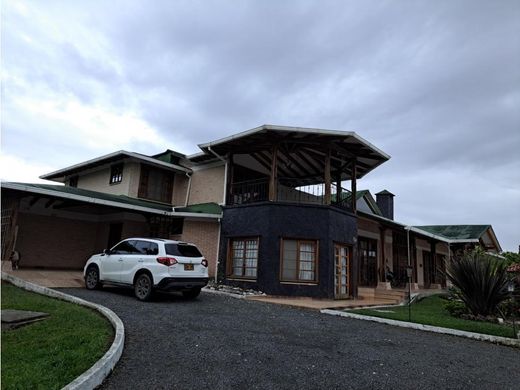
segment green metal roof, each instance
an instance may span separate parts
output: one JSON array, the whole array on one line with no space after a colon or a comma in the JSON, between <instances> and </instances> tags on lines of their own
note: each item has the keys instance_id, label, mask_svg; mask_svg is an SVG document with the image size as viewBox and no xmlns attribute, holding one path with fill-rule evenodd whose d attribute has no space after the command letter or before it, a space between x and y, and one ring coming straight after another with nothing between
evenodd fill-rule
<instances>
[{"instance_id":1,"label":"green metal roof","mask_svg":"<svg viewBox=\"0 0 520 390\"><path fill-rule=\"evenodd\" d=\"M175 210L177 212L202 213L207 214L211 214L220 215L222 212L222 208L216 203L202 203L200 204L196 204L185 207L176 207Z\"/></svg>"},{"instance_id":2,"label":"green metal roof","mask_svg":"<svg viewBox=\"0 0 520 390\"><path fill-rule=\"evenodd\" d=\"M453 240L475 239L479 239L483 235L487 229L491 228L491 225L428 225L424 226L414 226L414 227L436 235L437 235Z\"/></svg>"},{"instance_id":3,"label":"green metal roof","mask_svg":"<svg viewBox=\"0 0 520 390\"><path fill-rule=\"evenodd\" d=\"M19 183L12 183L35 189L42 189L64 194L68 194L115 202L120 203L124 205L145 207L162 211L172 211L174 207L167 205L156 202L143 200L121 195L116 195L110 194L67 186L43 184ZM55 195L59 197L59 193Z\"/></svg>"}]
</instances>

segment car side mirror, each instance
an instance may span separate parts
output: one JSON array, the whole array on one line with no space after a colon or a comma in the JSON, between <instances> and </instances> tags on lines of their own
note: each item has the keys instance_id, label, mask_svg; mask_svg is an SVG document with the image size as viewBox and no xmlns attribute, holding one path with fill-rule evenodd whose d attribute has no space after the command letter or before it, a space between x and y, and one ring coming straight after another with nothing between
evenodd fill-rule
<instances>
[{"instance_id":1,"label":"car side mirror","mask_svg":"<svg viewBox=\"0 0 520 390\"><path fill-rule=\"evenodd\" d=\"M109 249L104 249L103 252L103 254L108 255L112 254L111 253L111 250Z\"/></svg>"}]
</instances>

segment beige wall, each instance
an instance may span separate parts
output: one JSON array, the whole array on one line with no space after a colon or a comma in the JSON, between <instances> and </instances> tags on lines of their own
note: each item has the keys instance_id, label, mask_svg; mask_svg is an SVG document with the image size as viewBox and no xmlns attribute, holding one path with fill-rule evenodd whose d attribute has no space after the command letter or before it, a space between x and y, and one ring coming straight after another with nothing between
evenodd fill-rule
<instances>
[{"instance_id":1,"label":"beige wall","mask_svg":"<svg viewBox=\"0 0 520 390\"><path fill-rule=\"evenodd\" d=\"M130 162L125 162L124 165L122 182L118 184L109 184L111 167L108 166L97 171L84 174L79 176L78 181L78 188L118 195L125 195L135 197L137 197L137 191L139 183L140 168L138 163Z\"/></svg>"},{"instance_id":2,"label":"beige wall","mask_svg":"<svg viewBox=\"0 0 520 390\"><path fill-rule=\"evenodd\" d=\"M219 236L219 222L215 221L185 220L184 223L182 235L178 235L172 236L172 239L193 243L197 246L209 263L209 268L208 270L210 277L214 277L216 268Z\"/></svg>"},{"instance_id":3,"label":"beige wall","mask_svg":"<svg viewBox=\"0 0 520 390\"><path fill-rule=\"evenodd\" d=\"M225 165L197 170L192 173L191 186L188 205L195 204L213 202L220 204L223 202L224 183L225 173Z\"/></svg>"},{"instance_id":4,"label":"beige wall","mask_svg":"<svg viewBox=\"0 0 520 390\"><path fill-rule=\"evenodd\" d=\"M184 174L175 174L174 179L174 183L172 197L172 204L175 206L184 206L186 201L186 195L189 181L188 177Z\"/></svg>"}]
</instances>

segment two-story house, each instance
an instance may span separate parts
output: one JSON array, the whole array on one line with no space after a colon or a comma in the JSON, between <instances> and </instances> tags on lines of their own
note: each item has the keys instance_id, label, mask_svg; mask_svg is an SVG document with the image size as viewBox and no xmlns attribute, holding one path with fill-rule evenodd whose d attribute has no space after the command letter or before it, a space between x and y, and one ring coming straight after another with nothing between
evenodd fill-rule
<instances>
[{"instance_id":1,"label":"two-story house","mask_svg":"<svg viewBox=\"0 0 520 390\"><path fill-rule=\"evenodd\" d=\"M376 201L368 191L357 191L357 181L391 157L353 132L265 125L260 127L201 145L201 152L190 156L169 150L152 156L120 151L46 174L41 177L61 184L2 183L2 257L14 248L22 254L21 267L81 268L90 254L111 246L123 238L138 236L173 238L197 244L210 263L209 273L227 284L260 289L271 295L297 295L339 299L357 295L360 289L390 288L389 275L393 274L395 287L407 282L407 267L412 270L411 281L414 287L438 287L446 284L441 271L444 263L460 245L480 245L499 253L500 247L490 226L459 228L461 234L452 226L451 236L435 227L412 227L393 221L393 194L385 190L376 195Z\"/></svg>"}]
</instances>

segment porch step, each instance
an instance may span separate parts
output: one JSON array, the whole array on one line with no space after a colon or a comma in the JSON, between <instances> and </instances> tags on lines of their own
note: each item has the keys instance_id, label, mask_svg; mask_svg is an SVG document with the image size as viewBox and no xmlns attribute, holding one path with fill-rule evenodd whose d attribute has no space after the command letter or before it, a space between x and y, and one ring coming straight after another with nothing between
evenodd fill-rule
<instances>
[{"instance_id":1,"label":"porch step","mask_svg":"<svg viewBox=\"0 0 520 390\"><path fill-rule=\"evenodd\" d=\"M388 290L373 288L360 287L358 290L358 298L366 300L375 300L385 302L389 304L397 304L403 301L407 298L407 292L400 290Z\"/></svg>"}]
</instances>

